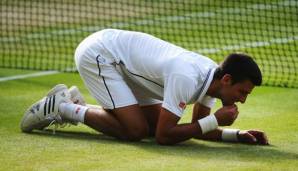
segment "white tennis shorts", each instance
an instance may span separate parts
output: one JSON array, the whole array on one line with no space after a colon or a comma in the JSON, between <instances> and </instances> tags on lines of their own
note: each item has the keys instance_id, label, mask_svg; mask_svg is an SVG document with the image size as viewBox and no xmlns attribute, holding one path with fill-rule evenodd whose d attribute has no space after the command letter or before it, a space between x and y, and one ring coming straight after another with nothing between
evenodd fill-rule
<instances>
[{"instance_id":1,"label":"white tennis shorts","mask_svg":"<svg viewBox=\"0 0 298 171\"><path fill-rule=\"evenodd\" d=\"M75 61L77 69L86 86L90 93L104 109L111 109L123 107L136 104L143 106L162 103L162 101L150 97L144 92L143 88L130 81L126 75L122 73L120 66L116 62L114 57L107 51L104 48L98 41L100 38L100 34L95 41L94 37L88 37L80 43L75 52Z\"/></svg>"}]
</instances>

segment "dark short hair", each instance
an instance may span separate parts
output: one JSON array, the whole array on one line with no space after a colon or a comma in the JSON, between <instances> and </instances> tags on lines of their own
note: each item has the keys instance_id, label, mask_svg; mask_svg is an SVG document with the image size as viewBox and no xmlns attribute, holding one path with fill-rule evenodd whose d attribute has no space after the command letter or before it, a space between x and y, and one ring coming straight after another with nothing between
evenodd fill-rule
<instances>
[{"instance_id":1,"label":"dark short hair","mask_svg":"<svg viewBox=\"0 0 298 171\"><path fill-rule=\"evenodd\" d=\"M214 79L220 79L226 74L230 74L232 78L232 84L233 84L247 80L251 81L254 85L258 86L262 84L262 75L260 70L257 64L253 59L253 58L246 54L242 53L233 53L229 55L225 58L225 59L216 70L214 75Z\"/></svg>"}]
</instances>

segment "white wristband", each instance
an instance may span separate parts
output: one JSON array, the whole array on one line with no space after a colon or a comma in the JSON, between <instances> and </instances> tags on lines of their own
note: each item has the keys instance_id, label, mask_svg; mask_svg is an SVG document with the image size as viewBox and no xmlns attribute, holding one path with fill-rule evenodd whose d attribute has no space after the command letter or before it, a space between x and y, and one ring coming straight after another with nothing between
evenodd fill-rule
<instances>
[{"instance_id":1,"label":"white wristband","mask_svg":"<svg viewBox=\"0 0 298 171\"><path fill-rule=\"evenodd\" d=\"M223 129L222 132L222 140L225 141L233 142L237 142L238 140L237 136L240 130L238 129Z\"/></svg>"},{"instance_id":2,"label":"white wristband","mask_svg":"<svg viewBox=\"0 0 298 171\"><path fill-rule=\"evenodd\" d=\"M199 120L198 121L199 124L201 128L202 132L202 134L204 134L211 131L216 129L218 127L218 123L216 117L214 115L210 115L206 117Z\"/></svg>"}]
</instances>

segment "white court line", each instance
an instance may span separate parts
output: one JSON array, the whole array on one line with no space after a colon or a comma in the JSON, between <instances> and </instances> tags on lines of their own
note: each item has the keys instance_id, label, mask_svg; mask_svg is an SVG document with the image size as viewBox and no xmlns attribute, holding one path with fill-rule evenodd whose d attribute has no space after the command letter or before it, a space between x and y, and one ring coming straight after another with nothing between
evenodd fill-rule
<instances>
[{"instance_id":1,"label":"white court line","mask_svg":"<svg viewBox=\"0 0 298 171\"><path fill-rule=\"evenodd\" d=\"M40 72L28 74L18 75L13 76L3 77L0 78L0 82L3 82L13 80L22 79L36 77L48 75L51 75L59 73L59 71L44 71Z\"/></svg>"},{"instance_id":2,"label":"white court line","mask_svg":"<svg viewBox=\"0 0 298 171\"><path fill-rule=\"evenodd\" d=\"M236 13L245 13L250 11L251 13L251 9L258 10L270 10L279 8L281 6L298 6L298 4L296 0L286 0L284 1L280 1L276 3L268 4L253 4L249 5L244 8L224 8L217 10L214 11L216 12L207 11L209 12L200 12L188 13L183 15L177 16L167 16L150 19L140 20L132 22L117 22L113 23L110 25L105 27L101 26L93 26L83 27L79 29L70 29L56 30L51 32L43 33L33 33L29 34L19 37L0 37L0 42L15 42L20 41L23 39L34 39L49 38L55 35L69 35L76 34L76 33L84 31L91 32L97 31L108 27L113 27L122 28L135 25L148 25L153 24L157 21L166 21L171 22L188 20L192 17L209 18L217 15L221 15L220 13L222 12L231 14Z\"/></svg>"}]
</instances>

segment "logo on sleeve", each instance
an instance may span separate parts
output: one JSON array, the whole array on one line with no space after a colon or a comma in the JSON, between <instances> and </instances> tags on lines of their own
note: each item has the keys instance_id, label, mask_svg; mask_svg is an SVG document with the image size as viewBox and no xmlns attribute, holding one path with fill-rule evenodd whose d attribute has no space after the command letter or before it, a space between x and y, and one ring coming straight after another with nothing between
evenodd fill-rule
<instances>
[{"instance_id":1,"label":"logo on sleeve","mask_svg":"<svg viewBox=\"0 0 298 171\"><path fill-rule=\"evenodd\" d=\"M186 103L182 102L180 102L179 105L180 108L184 110L186 107Z\"/></svg>"}]
</instances>

